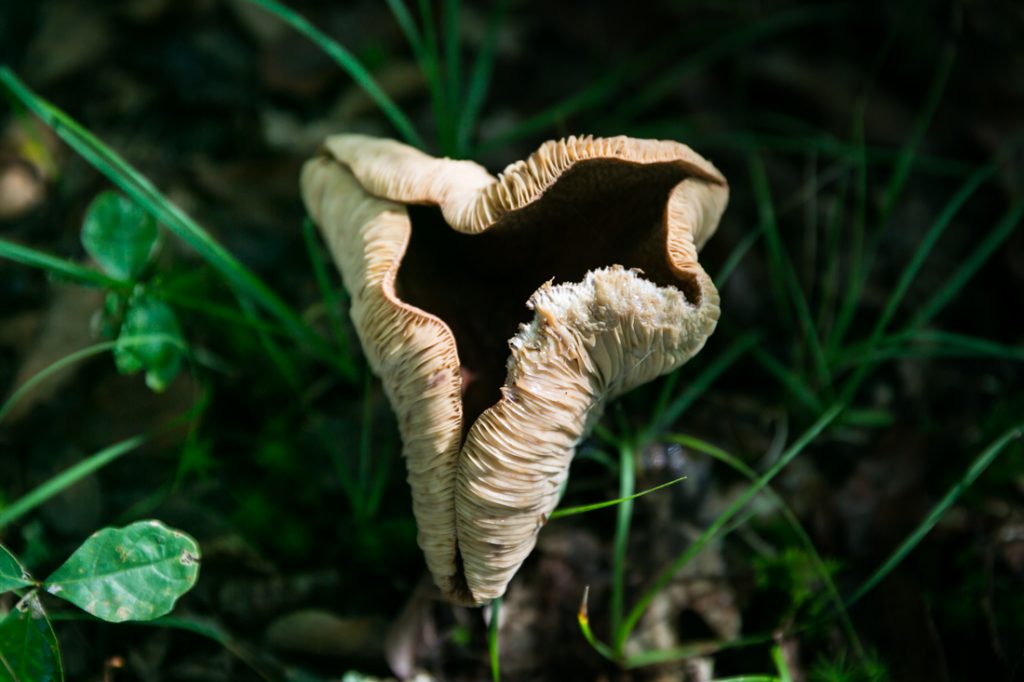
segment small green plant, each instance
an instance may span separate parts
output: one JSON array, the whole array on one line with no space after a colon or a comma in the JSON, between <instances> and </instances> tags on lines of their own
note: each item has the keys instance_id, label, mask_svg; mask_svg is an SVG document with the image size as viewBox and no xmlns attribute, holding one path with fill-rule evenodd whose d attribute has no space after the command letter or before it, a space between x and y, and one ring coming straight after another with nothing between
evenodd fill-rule
<instances>
[{"instance_id":1,"label":"small green plant","mask_svg":"<svg viewBox=\"0 0 1024 682\"><path fill-rule=\"evenodd\" d=\"M819 567L815 559L805 550L795 547L786 547L781 553L770 556L759 556L754 558L753 567L758 588L779 590L786 594L790 601L790 612L795 613L821 592ZM824 568L829 574L833 574L840 568L836 561L825 561Z\"/></svg>"},{"instance_id":2,"label":"small green plant","mask_svg":"<svg viewBox=\"0 0 1024 682\"><path fill-rule=\"evenodd\" d=\"M0 682L63 681L62 661L56 636L40 597L41 591L70 602L95 617L108 622L150 621L169 613L179 597L192 588L198 577L201 550L194 539L157 521L145 520L120 528L107 528L94 533L58 568L45 580L35 580L8 549L0 544L0 594L14 592L20 596L18 602L0 621Z\"/></svg>"},{"instance_id":3,"label":"small green plant","mask_svg":"<svg viewBox=\"0 0 1024 682\"><path fill-rule=\"evenodd\" d=\"M131 285L131 292L125 287L112 288L107 294L104 310L104 329L118 338L113 350L117 368L121 373L128 374L145 371L147 385L155 391L163 391L181 368L183 343L180 326L171 307L152 294L151 287L142 277L157 249L160 235L156 221L132 200L118 193L107 191L97 196L87 210L81 233L82 245L109 277ZM139 343L132 340L144 336L154 336L154 340Z\"/></svg>"}]
</instances>

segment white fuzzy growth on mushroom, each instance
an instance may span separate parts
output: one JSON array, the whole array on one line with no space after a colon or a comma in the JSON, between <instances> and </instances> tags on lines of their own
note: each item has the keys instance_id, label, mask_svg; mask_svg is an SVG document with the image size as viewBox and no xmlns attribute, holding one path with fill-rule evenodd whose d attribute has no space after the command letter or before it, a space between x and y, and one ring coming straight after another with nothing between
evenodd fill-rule
<instances>
[{"instance_id":1,"label":"white fuzzy growth on mushroom","mask_svg":"<svg viewBox=\"0 0 1024 682\"><path fill-rule=\"evenodd\" d=\"M535 545L537 534L557 503L559 492L578 444L596 420L607 400L676 368L700 350L718 318L717 297L694 306L678 288L652 284L635 271L615 266L589 272L582 282L541 286L529 301L535 317L510 340L511 354L501 400L482 414L472 426L460 455L456 492L457 532L468 587L476 599L485 600L501 595L515 571Z\"/></svg>"}]
</instances>

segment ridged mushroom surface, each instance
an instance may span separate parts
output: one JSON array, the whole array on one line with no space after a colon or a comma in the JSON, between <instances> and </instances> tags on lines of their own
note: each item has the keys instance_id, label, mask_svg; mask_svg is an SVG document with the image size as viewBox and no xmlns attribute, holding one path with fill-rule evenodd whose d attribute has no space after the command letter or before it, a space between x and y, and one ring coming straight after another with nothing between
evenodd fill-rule
<instances>
[{"instance_id":1,"label":"ridged mushroom surface","mask_svg":"<svg viewBox=\"0 0 1024 682\"><path fill-rule=\"evenodd\" d=\"M328 138L320 155L306 163L301 179L306 206L325 236L351 298L350 313L369 364L380 379L398 419L421 546L435 581L449 601L476 605L500 596L532 548L554 505L578 443L587 434L607 400L680 366L703 347L719 316L719 294L697 260L697 251L714 231L727 202L728 186L716 168L685 145L669 141L583 137L545 143L529 158L509 166L496 178L474 162L435 158L395 141L350 134Z\"/></svg>"}]
</instances>

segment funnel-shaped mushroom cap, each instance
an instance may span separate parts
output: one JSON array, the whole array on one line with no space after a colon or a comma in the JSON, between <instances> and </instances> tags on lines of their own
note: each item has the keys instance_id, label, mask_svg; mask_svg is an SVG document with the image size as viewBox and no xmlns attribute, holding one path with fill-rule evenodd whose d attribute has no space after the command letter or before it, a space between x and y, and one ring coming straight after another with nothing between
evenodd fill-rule
<instances>
[{"instance_id":1,"label":"funnel-shaped mushroom cap","mask_svg":"<svg viewBox=\"0 0 1024 682\"><path fill-rule=\"evenodd\" d=\"M399 422L421 545L434 580L450 601L475 605L499 597L536 542L537 534L555 505L576 448L609 399L676 368L701 349L719 317L718 293L697 260L697 250L715 230L728 198L727 184L715 167L681 143L624 138L572 138L546 143L525 161L512 164L497 179L476 163L433 158L398 142L355 135L329 137L320 156L307 162L301 179L306 206L326 237L351 297L351 316L370 366L379 375Z\"/></svg>"}]
</instances>

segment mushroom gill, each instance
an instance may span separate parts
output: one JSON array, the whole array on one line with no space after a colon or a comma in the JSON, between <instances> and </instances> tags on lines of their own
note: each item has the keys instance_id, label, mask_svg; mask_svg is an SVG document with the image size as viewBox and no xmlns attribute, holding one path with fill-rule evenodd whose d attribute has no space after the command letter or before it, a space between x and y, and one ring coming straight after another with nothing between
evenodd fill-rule
<instances>
[{"instance_id":1,"label":"mushroom gill","mask_svg":"<svg viewBox=\"0 0 1024 682\"><path fill-rule=\"evenodd\" d=\"M370 365L379 376L399 420L421 544L434 579L449 600L479 604L500 595L537 540L536 535L557 502L557 493L576 448L608 399L678 367L702 347L718 318L718 293L697 261L696 251L713 232L728 198L725 180L712 165L680 143L622 138L573 138L545 144L527 160L509 166L497 180L475 163L433 158L397 142L351 135L328 138L322 155L308 162L301 179L306 205L328 241L352 299L351 315Z\"/></svg>"}]
</instances>

